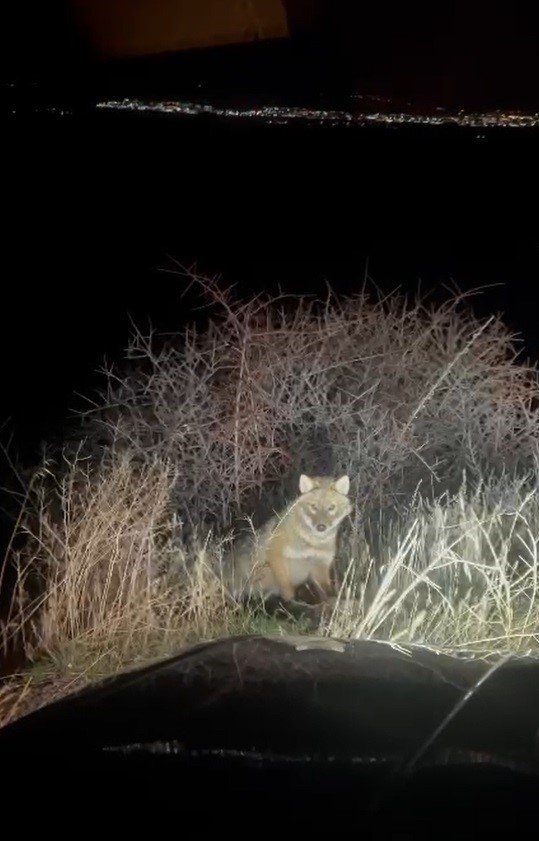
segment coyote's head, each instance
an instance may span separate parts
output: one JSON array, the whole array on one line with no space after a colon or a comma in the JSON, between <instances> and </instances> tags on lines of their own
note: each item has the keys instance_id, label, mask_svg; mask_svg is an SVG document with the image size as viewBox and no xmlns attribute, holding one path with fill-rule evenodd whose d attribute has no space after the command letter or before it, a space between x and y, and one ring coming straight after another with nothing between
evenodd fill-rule
<instances>
[{"instance_id":1,"label":"coyote's head","mask_svg":"<svg viewBox=\"0 0 539 841\"><path fill-rule=\"evenodd\" d=\"M320 537L327 535L335 530L341 522L352 511L352 505L348 497L350 484L349 477L345 475L337 479L329 477L310 477L303 474L300 478L299 486L301 494L297 502L298 511L305 524Z\"/></svg>"}]
</instances>

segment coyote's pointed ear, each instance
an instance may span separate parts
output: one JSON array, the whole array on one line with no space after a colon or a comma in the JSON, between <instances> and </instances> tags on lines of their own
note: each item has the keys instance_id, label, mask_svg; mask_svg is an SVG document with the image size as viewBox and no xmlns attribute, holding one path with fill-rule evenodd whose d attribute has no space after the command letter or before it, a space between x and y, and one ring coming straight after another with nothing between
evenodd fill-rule
<instances>
[{"instance_id":1,"label":"coyote's pointed ear","mask_svg":"<svg viewBox=\"0 0 539 841\"><path fill-rule=\"evenodd\" d=\"M334 489L339 493L346 496L348 495L350 487L350 481L348 475L344 475L338 479L334 483Z\"/></svg>"},{"instance_id":2,"label":"coyote's pointed ear","mask_svg":"<svg viewBox=\"0 0 539 841\"><path fill-rule=\"evenodd\" d=\"M299 489L302 494L306 493L314 489L315 483L308 475L302 474L299 481Z\"/></svg>"}]
</instances>

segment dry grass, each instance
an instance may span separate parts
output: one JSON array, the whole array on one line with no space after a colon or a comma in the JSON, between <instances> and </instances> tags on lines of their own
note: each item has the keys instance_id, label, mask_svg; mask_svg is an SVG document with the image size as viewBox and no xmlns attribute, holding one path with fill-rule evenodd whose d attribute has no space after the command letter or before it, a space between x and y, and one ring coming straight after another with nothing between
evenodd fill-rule
<instances>
[{"instance_id":1,"label":"dry grass","mask_svg":"<svg viewBox=\"0 0 539 841\"><path fill-rule=\"evenodd\" d=\"M170 465L155 461L142 465L123 452L113 456L99 471L76 459L63 472L60 483L46 470L37 475L18 529L24 538L23 547L10 558L16 569L16 585L7 619L0 627L4 655L22 652L26 666L25 672L7 679L0 691L0 721L8 722L15 715L123 669L165 657L192 643L228 634L286 632L286 625L257 612L243 610L226 594L220 573L223 541L192 538L189 547L178 541L176 517L168 502L177 475Z\"/></svg>"},{"instance_id":2,"label":"dry grass","mask_svg":"<svg viewBox=\"0 0 539 841\"><path fill-rule=\"evenodd\" d=\"M193 642L229 634L303 630L291 620L287 623L241 607L228 597L219 572L222 553L238 515L253 515L259 520L295 493L298 471L351 473L355 513L343 534L338 559L341 588L337 601L321 622L320 633L342 637L374 637L454 649L529 650L538 643L537 544L539 537L537 376L533 368L518 364L512 338L498 317L479 323L458 298L437 309L396 297L371 302L365 293L344 301L254 301L236 304L204 281L203 288L219 301L223 312L200 333L190 329L163 345L136 334L129 351L129 368L121 375L109 372L106 393L85 420L88 439L74 453L46 466L34 476L8 562L15 564L17 584L2 635L3 652L22 651L25 672L8 680L0 693L0 719L6 722L24 711L93 680L172 653Z\"/></svg>"},{"instance_id":3,"label":"dry grass","mask_svg":"<svg viewBox=\"0 0 539 841\"><path fill-rule=\"evenodd\" d=\"M414 501L406 515L378 535L379 554L358 563L356 554L361 547L352 547L337 601L322 630L332 636L352 638L379 638L427 645L448 651L520 651L539 650L539 599L538 576L539 513L538 477L536 471L516 481L504 477L484 483L470 492L464 484L457 494L432 501L419 498Z\"/></svg>"},{"instance_id":4,"label":"dry grass","mask_svg":"<svg viewBox=\"0 0 539 841\"><path fill-rule=\"evenodd\" d=\"M103 675L149 659L162 657L193 641L212 638L242 625L244 617L239 607L226 595L219 572L222 543L193 540L189 548L177 541L174 513L169 510L169 496L177 476L167 463L135 464L126 452L119 454L97 474L78 461L73 462L59 486L46 492L42 483L37 485L34 497L40 507L21 520L28 537L24 550L16 554L17 584L7 623L3 627L4 650L7 654L13 641L22 646L28 662L45 657L59 673ZM52 510L51 496L59 502L59 510Z\"/></svg>"}]
</instances>

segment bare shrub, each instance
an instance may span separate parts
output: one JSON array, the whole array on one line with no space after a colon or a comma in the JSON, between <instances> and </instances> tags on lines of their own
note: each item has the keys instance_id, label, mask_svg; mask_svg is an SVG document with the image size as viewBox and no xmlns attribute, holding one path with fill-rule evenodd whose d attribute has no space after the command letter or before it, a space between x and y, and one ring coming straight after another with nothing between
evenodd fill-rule
<instances>
[{"instance_id":1,"label":"bare shrub","mask_svg":"<svg viewBox=\"0 0 539 841\"><path fill-rule=\"evenodd\" d=\"M143 459L156 456L174 463L177 474L173 497L180 521L188 526L205 522L222 530L246 512L262 518L296 492L298 471L351 474L359 514L400 507L418 490L433 497L458 489L464 469L471 484L486 472L515 473L530 468L539 438L537 371L529 365L518 364L514 340L498 316L481 322L466 308L460 295L435 308L420 300L410 303L396 293L384 299L371 299L366 292L339 300L329 293L326 301L257 298L246 302L232 301L209 281L197 279L218 309L203 331L190 328L161 344L136 332L128 349L129 373L118 378L108 371L107 389L86 419L88 438L95 441L106 432L110 442L120 442Z\"/></svg>"}]
</instances>

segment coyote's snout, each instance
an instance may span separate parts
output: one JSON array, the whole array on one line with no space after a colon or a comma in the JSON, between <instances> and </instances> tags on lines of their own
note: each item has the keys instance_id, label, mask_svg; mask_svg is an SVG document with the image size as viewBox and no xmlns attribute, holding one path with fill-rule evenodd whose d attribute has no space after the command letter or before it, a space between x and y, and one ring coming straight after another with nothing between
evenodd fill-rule
<instances>
[{"instance_id":1,"label":"coyote's snout","mask_svg":"<svg viewBox=\"0 0 539 841\"><path fill-rule=\"evenodd\" d=\"M279 595L286 600L292 600L297 587L309 580L321 591L321 595L328 595L331 591L330 571L335 558L337 533L339 525L353 508L348 498L349 478L345 475L338 479L301 475L299 484L300 496L282 514L272 518L255 533L247 536L237 542L231 552L226 565L231 592L237 597L252 594L263 596Z\"/></svg>"}]
</instances>

